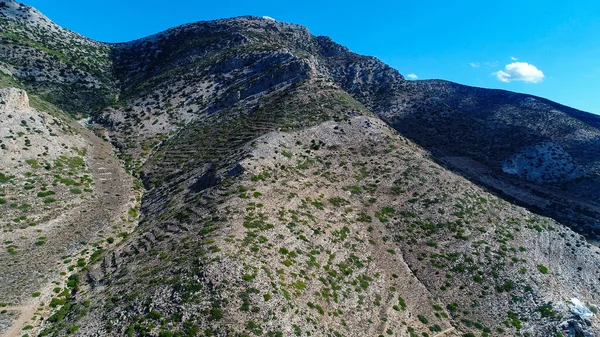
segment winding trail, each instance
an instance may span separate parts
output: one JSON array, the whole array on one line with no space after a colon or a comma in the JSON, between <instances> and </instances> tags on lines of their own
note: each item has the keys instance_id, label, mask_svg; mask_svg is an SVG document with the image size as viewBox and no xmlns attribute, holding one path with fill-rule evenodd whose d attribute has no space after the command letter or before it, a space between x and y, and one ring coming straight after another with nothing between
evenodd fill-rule
<instances>
[{"instance_id":1,"label":"winding trail","mask_svg":"<svg viewBox=\"0 0 600 337\"><path fill-rule=\"evenodd\" d=\"M439 333L432 337L443 337L450 333L455 332L455 328L453 327L448 329L447 329Z\"/></svg>"},{"instance_id":2,"label":"winding trail","mask_svg":"<svg viewBox=\"0 0 600 337\"><path fill-rule=\"evenodd\" d=\"M50 267L59 265L60 271L67 271L67 265L62 262L62 256L78 253L84 247L81 242L90 242L100 239L99 232L103 230L109 231L114 224L110 221L127 215L128 210L134 205L135 195L131 176L127 174L113 152L111 145L77 123L72 121L72 126L83 136L90 146L86 158L95 183L95 196L44 224L40 224L37 228L44 227L44 232L48 239L48 243L41 249L31 250L22 263L10 267L12 276L5 275L2 282L15 282L9 284L15 284L27 277L31 278L32 287L14 289L14 293L21 299L21 304L0 308L9 312L18 312L18 317L2 335L4 337L19 337L26 333L31 333L36 330L25 331L21 330L28 325L37 326L32 320L40 308L41 303L48 304L53 294L52 288L57 286L51 282L56 280L59 284L63 284L68 276L57 276L52 279L47 279L42 283L36 283L35 277L41 273L47 272ZM39 297L28 299L25 303L22 299L31 296L32 288L41 293ZM61 225L66 223L76 224L77 228ZM43 313L48 313L49 309L45 308Z\"/></svg>"},{"instance_id":3,"label":"winding trail","mask_svg":"<svg viewBox=\"0 0 600 337\"><path fill-rule=\"evenodd\" d=\"M8 331L7 330L2 336L11 337L17 337L22 336L23 332L22 330L28 323L34 315L36 311L37 306L33 305L24 305L26 306L10 307L4 308L2 309L10 312L14 311L19 312L19 316L12 324Z\"/></svg>"}]
</instances>

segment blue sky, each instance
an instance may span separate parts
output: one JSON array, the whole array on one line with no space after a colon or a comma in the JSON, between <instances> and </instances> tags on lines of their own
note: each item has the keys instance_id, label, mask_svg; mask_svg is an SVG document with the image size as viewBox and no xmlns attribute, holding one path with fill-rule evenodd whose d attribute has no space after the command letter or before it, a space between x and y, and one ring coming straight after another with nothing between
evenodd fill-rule
<instances>
[{"instance_id":1,"label":"blue sky","mask_svg":"<svg viewBox=\"0 0 600 337\"><path fill-rule=\"evenodd\" d=\"M183 23L244 15L270 16L280 21L292 22L307 26L314 35L327 35L358 53L375 56L397 69L404 75L414 74L420 79L440 78L469 85L510 90L538 95L583 110L600 114L600 0L551 1L531 0L512 1L430 0L411 1L393 0L347 1L331 0L278 1L270 0L235 1L229 0L170 0L118 0L91 1L73 0L22 0L26 4L36 7L58 24L92 38L108 42L121 42L149 35Z\"/></svg>"}]
</instances>

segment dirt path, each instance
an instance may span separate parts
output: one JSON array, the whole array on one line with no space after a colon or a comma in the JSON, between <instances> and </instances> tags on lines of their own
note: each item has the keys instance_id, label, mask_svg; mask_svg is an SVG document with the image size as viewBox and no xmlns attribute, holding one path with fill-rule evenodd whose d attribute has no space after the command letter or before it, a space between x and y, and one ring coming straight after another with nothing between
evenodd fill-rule
<instances>
[{"instance_id":1,"label":"dirt path","mask_svg":"<svg viewBox=\"0 0 600 337\"><path fill-rule=\"evenodd\" d=\"M63 263L64 256L75 256L84 248L90 248L81 242L93 242L104 238L121 217L126 216L129 209L135 204L132 180L115 157L111 146L88 130L76 123L71 123L90 145L87 157L87 162L95 182L94 197L61 214L57 217L37 226L35 230L43 228L48 243L42 247L35 247L32 239L30 251L16 263L8 267L0 267L1 283L11 288L5 289L13 298L0 300L9 301L13 306L1 308L10 312L18 312L18 318L12 322L10 328L3 333L2 337L18 337L23 335L22 328L28 325L36 326L36 321L32 321L42 302L48 304L53 294L53 287L64 285L67 275L60 276L60 272L67 271L67 264ZM51 275L41 280L39 275L46 275L53 268ZM33 292L41 292L40 297L30 297ZM42 311L49 313L47 305ZM35 234L31 228L31 238ZM34 330L24 332L31 334ZM20 235L28 235L22 231Z\"/></svg>"},{"instance_id":2,"label":"dirt path","mask_svg":"<svg viewBox=\"0 0 600 337\"><path fill-rule=\"evenodd\" d=\"M455 332L455 328L453 327L448 329L447 329L435 335L434 337L440 337L447 336L447 334L454 332Z\"/></svg>"},{"instance_id":3,"label":"dirt path","mask_svg":"<svg viewBox=\"0 0 600 337\"><path fill-rule=\"evenodd\" d=\"M2 337L21 337L24 333L23 328L29 325L36 325L32 320L40 308L40 303L49 303L53 294L52 290L53 288L53 283L47 283L42 290L41 288L39 291L41 293L40 297L30 301L20 306L10 306L1 309L10 312L15 312L19 315L12 323L9 329L3 333ZM66 275L60 278L60 281L64 282L68 279ZM48 307L46 309L44 313L49 313ZM68 271L66 267L64 271Z\"/></svg>"},{"instance_id":4,"label":"dirt path","mask_svg":"<svg viewBox=\"0 0 600 337\"><path fill-rule=\"evenodd\" d=\"M11 337L18 337L23 335L22 329L27 325L30 320L34 315L36 311L37 306L33 305L28 305L24 306L14 307L9 307L2 309L11 312L18 312L19 314L18 318L14 321L8 331L7 330L2 336Z\"/></svg>"}]
</instances>

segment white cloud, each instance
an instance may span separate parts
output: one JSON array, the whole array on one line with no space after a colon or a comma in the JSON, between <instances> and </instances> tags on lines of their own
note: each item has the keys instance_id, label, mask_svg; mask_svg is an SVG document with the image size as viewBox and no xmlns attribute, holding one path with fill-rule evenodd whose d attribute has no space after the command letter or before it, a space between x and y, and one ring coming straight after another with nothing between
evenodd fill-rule
<instances>
[{"instance_id":1,"label":"white cloud","mask_svg":"<svg viewBox=\"0 0 600 337\"><path fill-rule=\"evenodd\" d=\"M487 61L485 62L471 62L470 61L469 66L473 68L487 67L491 67L493 68L498 67L499 63L498 61Z\"/></svg>"},{"instance_id":2,"label":"white cloud","mask_svg":"<svg viewBox=\"0 0 600 337\"><path fill-rule=\"evenodd\" d=\"M415 74L411 73L411 74L406 75L407 78L415 80L416 79L418 79L418 76Z\"/></svg>"},{"instance_id":3,"label":"white cloud","mask_svg":"<svg viewBox=\"0 0 600 337\"><path fill-rule=\"evenodd\" d=\"M273 17L267 16L262 16L262 18L270 21L276 21Z\"/></svg>"},{"instance_id":4,"label":"white cloud","mask_svg":"<svg viewBox=\"0 0 600 337\"><path fill-rule=\"evenodd\" d=\"M513 56L512 56L509 58L513 61L517 61L519 59L517 58Z\"/></svg>"},{"instance_id":5,"label":"white cloud","mask_svg":"<svg viewBox=\"0 0 600 337\"><path fill-rule=\"evenodd\" d=\"M505 66L504 70L493 73L500 81L507 83L513 81L522 81L530 83L538 83L542 82L545 76L542 71L533 65L526 62L514 62Z\"/></svg>"}]
</instances>

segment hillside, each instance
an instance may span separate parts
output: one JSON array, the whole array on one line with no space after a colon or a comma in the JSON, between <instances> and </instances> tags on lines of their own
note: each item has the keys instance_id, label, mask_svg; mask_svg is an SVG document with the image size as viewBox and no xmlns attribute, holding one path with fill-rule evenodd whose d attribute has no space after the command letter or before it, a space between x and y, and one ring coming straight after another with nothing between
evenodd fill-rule
<instances>
[{"instance_id":1,"label":"hillside","mask_svg":"<svg viewBox=\"0 0 600 337\"><path fill-rule=\"evenodd\" d=\"M5 330L15 318L14 329L7 332L8 336L19 335L22 327L28 326L30 318L37 322L40 315L49 315L49 299L64 291L62 286L74 269L84 267L87 260L95 260L102 249L109 246L104 239L108 237L117 238L118 233L132 231L133 223L121 219L129 218L127 212L136 204L131 201L132 181L115 158L111 146L80 125L68 119L65 113L36 97L32 97L32 102L37 108L30 107L29 97L25 91L14 89L0 89L0 248L0 257L4 262L0 267L0 305L2 309L0 316L0 330Z\"/></svg>"},{"instance_id":2,"label":"hillside","mask_svg":"<svg viewBox=\"0 0 600 337\"><path fill-rule=\"evenodd\" d=\"M596 201L600 185L598 153L600 137L598 116L581 112L540 98L496 90L487 90L462 86L447 82L426 81L414 83L409 94L404 93L396 98L396 108L382 109L380 115L398 130L434 153L449 166L459 170L481 184L540 213L557 219L595 242L599 239L598 221L600 209ZM400 104L401 100L421 102L417 104ZM416 93L418 99L406 99Z\"/></svg>"},{"instance_id":3,"label":"hillside","mask_svg":"<svg viewBox=\"0 0 600 337\"><path fill-rule=\"evenodd\" d=\"M440 80L406 81L401 82L381 80L358 73L356 69L373 69L373 60L359 56L329 40L329 48L339 51L331 55L323 54L330 70L330 75L341 87L401 133L432 153L449 168L509 200L561 221L594 242L600 238L598 192L600 185L599 166L600 117L555 103L542 98L500 90L477 88ZM348 77L363 80L347 82ZM381 62L375 61L379 68L384 66ZM518 170L513 166L519 161Z\"/></svg>"},{"instance_id":4,"label":"hillside","mask_svg":"<svg viewBox=\"0 0 600 337\"><path fill-rule=\"evenodd\" d=\"M4 0L0 4L0 23L14 35L0 40L0 51L19 55L0 59L3 86L25 88L40 105L40 109L29 108L24 91L9 88L3 113L17 115L17 119L6 119L10 148L2 148L4 197L18 206L3 205L9 275L31 273L28 279L2 279L4 308L0 320L8 336L321 336L592 336L600 334L597 321L600 251L595 242L598 117L539 98L501 91L473 88L442 81L407 81L400 73L372 57L357 55L326 37L315 37L304 27L256 17L244 17L189 24L128 43L102 44L58 27L34 9ZM145 186L138 217L132 186L116 158ZM20 221L43 222L44 240L29 233L39 227L19 226ZM61 170L81 184L81 195L62 182ZM30 190L39 191L45 197L66 207L45 207ZM91 116L90 132L67 116ZM30 204L35 211L19 221L20 203ZM83 82L54 71L65 68L86 77ZM39 276L48 265L55 265L52 275ZM27 249L46 249L37 254L19 254ZM31 144L30 151L20 147L21 138ZM28 285L15 291L15 281Z\"/></svg>"},{"instance_id":5,"label":"hillside","mask_svg":"<svg viewBox=\"0 0 600 337\"><path fill-rule=\"evenodd\" d=\"M47 101L74 115L85 115L114 101L117 93L112 74L111 47L105 44L90 40L55 24L37 10L12 1L0 1L0 83L4 81L18 82L20 86L35 93Z\"/></svg>"}]
</instances>

